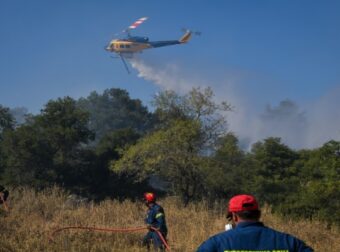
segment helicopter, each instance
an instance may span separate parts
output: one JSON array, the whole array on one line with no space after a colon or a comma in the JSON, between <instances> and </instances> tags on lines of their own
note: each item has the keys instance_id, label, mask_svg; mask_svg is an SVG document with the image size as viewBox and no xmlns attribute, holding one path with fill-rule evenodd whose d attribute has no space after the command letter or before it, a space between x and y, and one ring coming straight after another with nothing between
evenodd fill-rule
<instances>
[{"instance_id":1,"label":"helicopter","mask_svg":"<svg viewBox=\"0 0 340 252\"><path fill-rule=\"evenodd\" d=\"M191 38L193 34L200 35L200 32L193 32L190 30L185 29L184 35L178 40L154 41L149 41L149 37L133 36L131 34L131 30L135 29L145 21L149 18L145 17L141 17L126 29L121 32L128 34L126 38L115 39L111 40L105 49L106 51L116 53L117 57L121 59L128 73L130 73L129 69L125 60L127 58L132 58L135 53L140 53L146 49L155 48L173 45L187 43Z\"/></svg>"}]
</instances>

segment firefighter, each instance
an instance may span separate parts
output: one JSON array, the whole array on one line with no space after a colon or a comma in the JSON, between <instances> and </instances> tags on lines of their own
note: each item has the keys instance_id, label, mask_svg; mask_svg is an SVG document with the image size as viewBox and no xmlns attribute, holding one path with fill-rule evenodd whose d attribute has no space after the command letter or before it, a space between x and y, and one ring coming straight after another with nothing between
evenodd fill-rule
<instances>
[{"instance_id":1,"label":"firefighter","mask_svg":"<svg viewBox=\"0 0 340 252\"><path fill-rule=\"evenodd\" d=\"M143 199L148 209L146 218L145 222L149 231L148 232L143 239L143 245L147 247L148 251L150 251L150 246L153 241L154 251L165 251L165 247L161 238L158 233L154 229L160 232L164 239L166 239L167 233L167 229L164 210L161 206L156 203L156 197L154 193L147 192L149 193L144 193Z\"/></svg>"},{"instance_id":2,"label":"firefighter","mask_svg":"<svg viewBox=\"0 0 340 252\"><path fill-rule=\"evenodd\" d=\"M1 184L0 186L0 205L6 202L9 195L8 189L7 191Z\"/></svg>"},{"instance_id":3,"label":"firefighter","mask_svg":"<svg viewBox=\"0 0 340 252\"><path fill-rule=\"evenodd\" d=\"M288 234L279 232L265 226L259 221L261 213L259 209L258 203L254 197L250 195L238 195L231 198L229 202L227 217L232 223L232 229L226 231L211 237L207 240L198 248L197 252L225 252L231 251L235 252L242 251L253 252L257 251L304 252L311 252L314 250L309 247L302 241Z\"/></svg>"}]
</instances>

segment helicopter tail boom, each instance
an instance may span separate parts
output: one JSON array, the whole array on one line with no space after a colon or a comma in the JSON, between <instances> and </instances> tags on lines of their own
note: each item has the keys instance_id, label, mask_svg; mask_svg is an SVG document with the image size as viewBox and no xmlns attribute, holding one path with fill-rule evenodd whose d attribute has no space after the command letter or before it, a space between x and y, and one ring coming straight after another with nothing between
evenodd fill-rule
<instances>
[{"instance_id":1,"label":"helicopter tail boom","mask_svg":"<svg viewBox=\"0 0 340 252\"><path fill-rule=\"evenodd\" d=\"M166 46L180 44L187 43L191 38L193 34L197 34L194 32L194 33L190 30L186 30L185 34L178 40L162 41L157 41L149 42L149 45L153 48Z\"/></svg>"}]
</instances>

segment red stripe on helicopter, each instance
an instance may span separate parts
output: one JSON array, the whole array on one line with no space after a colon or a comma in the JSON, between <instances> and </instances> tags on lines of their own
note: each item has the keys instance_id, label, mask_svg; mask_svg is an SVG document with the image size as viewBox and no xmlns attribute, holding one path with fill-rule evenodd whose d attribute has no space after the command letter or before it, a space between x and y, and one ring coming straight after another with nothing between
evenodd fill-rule
<instances>
[{"instance_id":1,"label":"red stripe on helicopter","mask_svg":"<svg viewBox=\"0 0 340 252\"><path fill-rule=\"evenodd\" d=\"M147 17L144 17L137 20L137 21L130 26L129 25L129 29L134 29L146 20L147 20Z\"/></svg>"}]
</instances>

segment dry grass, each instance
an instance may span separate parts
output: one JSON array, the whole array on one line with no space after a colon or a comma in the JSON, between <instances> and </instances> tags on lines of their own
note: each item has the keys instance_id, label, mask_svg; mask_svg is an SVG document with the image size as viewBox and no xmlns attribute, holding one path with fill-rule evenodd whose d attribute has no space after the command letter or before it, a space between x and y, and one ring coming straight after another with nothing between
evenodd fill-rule
<instances>
[{"instance_id":1,"label":"dry grass","mask_svg":"<svg viewBox=\"0 0 340 252\"><path fill-rule=\"evenodd\" d=\"M48 237L51 231L59 227L79 225L80 226L113 227L136 227L143 226L143 220L145 216L145 207L141 204L128 201L120 202L107 200L96 205L91 203L86 205L74 206L67 203L67 195L58 189L55 188L38 194L28 189L15 190L11 196L11 211L8 215L2 211L0 215L0 251L79 251L145 251L139 244L144 234L143 232L127 234L117 234L88 231L63 231L55 235L55 243L49 242ZM224 230L225 218L222 208L217 205L212 208L215 210L208 210L207 203L193 204L185 208L180 204L176 198L168 198L159 202L165 207L169 231L169 243L173 251L194 251L200 243L213 234ZM340 251L339 229L327 229L323 223L303 221L295 222L291 220L281 219L269 213L269 211L264 211L262 218L266 225L282 231L291 233L304 240L317 251Z\"/></svg>"}]
</instances>

